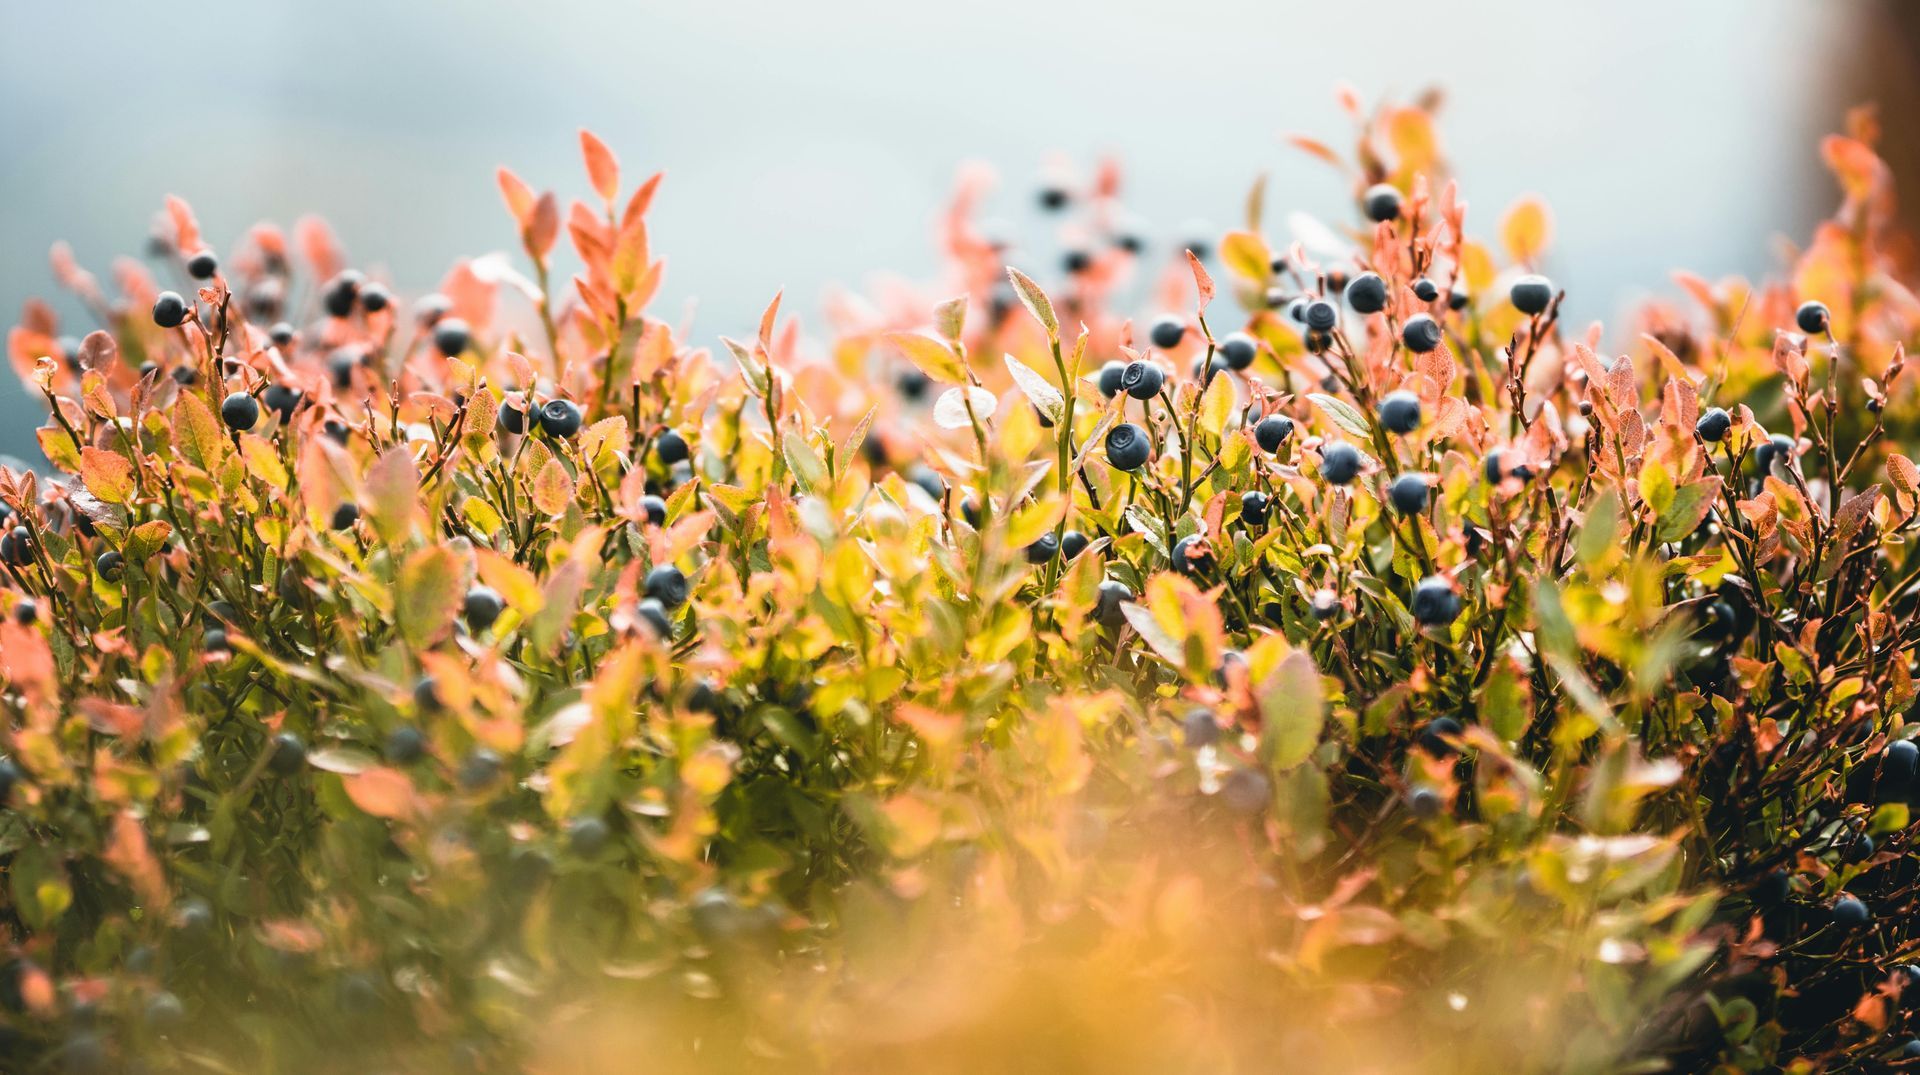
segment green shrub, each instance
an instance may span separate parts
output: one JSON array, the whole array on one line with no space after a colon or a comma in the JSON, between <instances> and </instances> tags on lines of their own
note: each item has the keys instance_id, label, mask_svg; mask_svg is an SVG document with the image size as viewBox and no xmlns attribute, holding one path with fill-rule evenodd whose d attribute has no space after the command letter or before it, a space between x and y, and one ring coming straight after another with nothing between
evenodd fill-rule
<instances>
[{"instance_id":1,"label":"green shrub","mask_svg":"<svg viewBox=\"0 0 1920 1075\"><path fill-rule=\"evenodd\" d=\"M56 249L54 271L100 325L77 342L36 302L9 336L9 354L51 412L38 440L54 471L0 474L3 561L0 1067L170 1071L835 1070L1009 1071L1867 1069L1904 1054L1915 876L1909 830L1919 468L1891 449L1916 429L1901 356L1920 326L1868 114L1822 146L1844 198L1778 284L1679 277L1687 305L1653 304L1612 335L1562 322L1558 287L1532 274L1550 238L1545 206L1523 200L1476 241L1423 107L1387 107L1357 120L1353 161L1301 139L1353 180L1354 205L1313 247L1269 245L1260 193L1212 251L1163 255L1116 231L1118 173L1049 196L1088 245L1045 285L1004 265L963 184L944 227L949 287L843 305L807 335L775 299L757 328L714 355L648 308L662 275L645 223L660 177L625 190L611 152L582 134L591 195L566 210L503 169L498 178L532 271L467 260L413 310L348 266L322 223L260 228L215 260L186 205L172 199L155 269L120 264L110 290ZM1138 325L1116 307L1139 281L1157 297ZM563 229L581 271L557 269Z\"/></svg>"}]
</instances>

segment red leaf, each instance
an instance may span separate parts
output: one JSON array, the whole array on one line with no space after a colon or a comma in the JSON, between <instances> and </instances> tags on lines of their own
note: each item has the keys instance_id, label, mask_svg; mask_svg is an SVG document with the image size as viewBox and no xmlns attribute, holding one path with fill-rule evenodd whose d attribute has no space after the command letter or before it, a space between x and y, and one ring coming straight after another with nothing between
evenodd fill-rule
<instances>
[{"instance_id":1,"label":"red leaf","mask_svg":"<svg viewBox=\"0 0 1920 1075\"><path fill-rule=\"evenodd\" d=\"M1214 295L1214 283L1199 259L1191 250L1185 251L1199 294L1198 311L1203 314Z\"/></svg>"}]
</instances>

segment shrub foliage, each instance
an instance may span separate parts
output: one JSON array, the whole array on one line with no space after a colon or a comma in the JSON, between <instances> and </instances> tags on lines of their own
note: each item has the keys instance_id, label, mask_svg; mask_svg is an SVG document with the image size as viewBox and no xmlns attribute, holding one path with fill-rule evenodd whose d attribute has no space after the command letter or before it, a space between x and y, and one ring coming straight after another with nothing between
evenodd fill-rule
<instances>
[{"instance_id":1,"label":"shrub foliage","mask_svg":"<svg viewBox=\"0 0 1920 1075\"><path fill-rule=\"evenodd\" d=\"M607 147L582 133L588 193L567 207L503 169L497 177L524 255L464 260L417 305L353 270L323 223L258 227L216 259L186 204L171 198L146 263L121 261L104 284L57 247L53 271L99 328L75 340L36 302L8 338L15 367L48 407L41 473L2 470L0 1041L10 1070L739 1070L1265 1070L1280 1056L1311 1070L1864 1069L1908 1057L1915 884L1909 844L1920 468L1895 450L1920 413L1899 377L1919 321L1868 112L1820 147L1843 198L1777 283L1675 277L1686 300L1645 306L1612 332L1565 323L1559 289L1537 275L1551 235L1545 205L1523 199L1476 238L1424 104L1364 110L1352 100L1353 153L1295 140L1352 181L1353 208L1337 226L1295 214L1286 246L1254 188L1243 228L1167 255L1128 232L1112 164L1045 194L1075 246L1059 271L1020 270L975 221L981 182L964 179L941 226L945 279L836 300L807 332L773 300L757 327L711 351L651 305L664 271L646 224L661 176L630 186Z\"/></svg>"}]
</instances>

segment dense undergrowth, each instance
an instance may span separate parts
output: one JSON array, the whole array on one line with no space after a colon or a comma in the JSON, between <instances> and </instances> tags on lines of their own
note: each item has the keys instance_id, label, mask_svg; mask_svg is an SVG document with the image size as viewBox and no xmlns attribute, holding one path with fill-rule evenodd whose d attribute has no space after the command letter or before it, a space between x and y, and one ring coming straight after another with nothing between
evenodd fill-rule
<instances>
[{"instance_id":1,"label":"dense undergrowth","mask_svg":"<svg viewBox=\"0 0 1920 1075\"><path fill-rule=\"evenodd\" d=\"M589 193L570 206L499 173L524 260L465 260L417 304L354 272L323 224L256 228L220 258L176 199L145 262L121 261L104 284L56 249L53 270L96 323L76 339L34 302L8 340L12 361L51 414L38 439L52 469L2 473L1 1067L97 1071L925 1070L955 1071L1557 1070L1878 1069L1915 1054L1906 956L1920 941L1910 840L1919 469L1896 449L1920 433L1920 405L1900 368L1920 318L1868 112L1821 146L1843 200L1773 283L1676 277L1685 296L1611 328L1564 324L1558 287L1536 275L1550 221L1537 201L1469 219L1423 106L1359 108L1352 154L1297 140L1351 180L1355 203L1331 226L1296 216L1286 244L1255 187L1242 229L1169 253L1127 231L1117 168L1045 192L1075 244L1064 267L1019 265L974 222L981 187L965 181L941 227L948 274L926 290L841 298L805 329L779 305L720 349L648 310L663 273L645 223L661 177L626 184L609 150L582 134Z\"/></svg>"}]
</instances>

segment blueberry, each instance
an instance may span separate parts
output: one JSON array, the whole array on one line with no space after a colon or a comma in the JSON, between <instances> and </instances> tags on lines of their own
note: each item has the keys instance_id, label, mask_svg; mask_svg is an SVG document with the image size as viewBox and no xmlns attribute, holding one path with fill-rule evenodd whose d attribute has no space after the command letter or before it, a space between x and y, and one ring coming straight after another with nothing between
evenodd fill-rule
<instances>
[{"instance_id":1,"label":"blueberry","mask_svg":"<svg viewBox=\"0 0 1920 1075\"><path fill-rule=\"evenodd\" d=\"M1349 283L1349 275L1345 270L1338 268L1329 268L1325 275L1325 282L1327 290L1337 294L1343 292Z\"/></svg>"},{"instance_id":2,"label":"blueberry","mask_svg":"<svg viewBox=\"0 0 1920 1075\"><path fill-rule=\"evenodd\" d=\"M441 318L434 326L432 336L435 348L445 357L455 357L465 352L471 344L471 329L464 320L452 317Z\"/></svg>"},{"instance_id":3,"label":"blueberry","mask_svg":"<svg viewBox=\"0 0 1920 1075\"><path fill-rule=\"evenodd\" d=\"M360 510L354 502L343 502L336 507L331 516L330 523L331 528L335 530L346 530L352 527L360 517Z\"/></svg>"},{"instance_id":4,"label":"blueberry","mask_svg":"<svg viewBox=\"0 0 1920 1075\"><path fill-rule=\"evenodd\" d=\"M427 743L424 733L413 725L402 725L388 735L383 746L383 755L389 763L397 765L410 765L425 756Z\"/></svg>"},{"instance_id":5,"label":"blueberry","mask_svg":"<svg viewBox=\"0 0 1920 1075\"><path fill-rule=\"evenodd\" d=\"M170 992L160 991L149 997L144 1007L146 1021L151 1025L157 1027L169 1027L177 1024L185 1018L185 1007L176 995Z\"/></svg>"},{"instance_id":6,"label":"blueberry","mask_svg":"<svg viewBox=\"0 0 1920 1075\"><path fill-rule=\"evenodd\" d=\"M290 323L282 321L274 324L269 330L269 339L274 346L284 350L295 342L296 330Z\"/></svg>"},{"instance_id":7,"label":"blueberry","mask_svg":"<svg viewBox=\"0 0 1920 1075\"><path fill-rule=\"evenodd\" d=\"M1345 485L1355 480L1361 471L1363 464L1361 453L1350 444L1343 442L1334 442L1321 447L1320 475L1327 481L1334 484Z\"/></svg>"},{"instance_id":8,"label":"blueberry","mask_svg":"<svg viewBox=\"0 0 1920 1075\"><path fill-rule=\"evenodd\" d=\"M1388 292L1384 279L1375 272L1364 272L1353 278L1346 288L1346 301L1355 312L1365 315L1381 312L1387 306Z\"/></svg>"},{"instance_id":9,"label":"blueberry","mask_svg":"<svg viewBox=\"0 0 1920 1075\"><path fill-rule=\"evenodd\" d=\"M171 291L162 291L152 306L152 318L157 325L163 328L171 328L181 326L189 317L190 309L185 299L178 293Z\"/></svg>"},{"instance_id":10,"label":"blueberry","mask_svg":"<svg viewBox=\"0 0 1920 1075\"><path fill-rule=\"evenodd\" d=\"M269 762L269 767L278 774L289 775L299 772L305 765L307 757L306 745L299 737L289 732L282 732L273 737Z\"/></svg>"},{"instance_id":11,"label":"blueberry","mask_svg":"<svg viewBox=\"0 0 1920 1075\"><path fill-rule=\"evenodd\" d=\"M1510 301L1521 313L1535 317L1547 311L1554 297L1554 287L1546 277L1535 274L1527 274L1515 280L1510 289Z\"/></svg>"},{"instance_id":12,"label":"blueberry","mask_svg":"<svg viewBox=\"0 0 1920 1075\"><path fill-rule=\"evenodd\" d=\"M463 600L462 612L468 627L475 631L483 631L491 627L504 611L504 602L500 594L491 588L483 585L476 585L468 590Z\"/></svg>"},{"instance_id":13,"label":"blueberry","mask_svg":"<svg viewBox=\"0 0 1920 1075\"><path fill-rule=\"evenodd\" d=\"M946 495L946 484L943 478L932 468L923 463L918 463L909 468L905 475L907 480L925 492L932 500L939 502Z\"/></svg>"},{"instance_id":14,"label":"blueberry","mask_svg":"<svg viewBox=\"0 0 1920 1075\"><path fill-rule=\"evenodd\" d=\"M1486 479L1489 483L1498 483L1503 480L1505 472L1503 451L1499 449L1492 449L1485 458L1483 462L1483 472Z\"/></svg>"},{"instance_id":15,"label":"blueberry","mask_svg":"<svg viewBox=\"0 0 1920 1075\"><path fill-rule=\"evenodd\" d=\"M1296 296L1287 301L1286 308L1287 316L1293 321L1304 325L1307 307L1311 300L1304 296Z\"/></svg>"},{"instance_id":16,"label":"blueberry","mask_svg":"<svg viewBox=\"0 0 1920 1075\"><path fill-rule=\"evenodd\" d=\"M1080 531L1068 529L1061 536L1060 550L1066 560L1070 561L1084 552L1090 542L1087 536Z\"/></svg>"},{"instance_id":17,"label":"blueberry","mask_svg":"<svg viewBox=\"0 0 1920 1075\"><path fill-rule=\"evenodd\" d=\"M284 303L284 285L278 279L267 279L256 282L248 288L244 301L249 319L255 322L268 322L277 320L281 315Z\"/></svg>"},{"instance_id":18,"label":"blueberry","mask_svg":"<svg viewBox=\"0 0 1920 1075\"><path fill-rule=\"evenodd\" d=\"M329 315L338 318L350 317L358 298L359 289L364 278L358 271L347 270L332 278L324 287L322 298L323 307Z\"/></svg>"},{"instance_id":19,"label":"blueberry","mask_svg":"<svg viewBox=\"0 0 1920 1075\"><path fill-rule=\"evenodd\" d=\"M1409 318L1402 328L1402 340L1408 348L1418 353L1431 352L1441 344L1443 335L1440 324L1430 315L1422 313Z\"/></svg>"},{"instance_id":20,"label":"blueberry","mask_svg":"<svg viewBox=\"0 0 1920 1075\"><path fill-rule=\"evenodd\" d=\"M932 383L930 378L916 367L909 367L900 371L896 378L896 385L902 397L911 402L917 402L923 399Z\"/></svg>"},{"instance_id":21,"label":"blueberry","mask_svg":"<svg viewBox=\"0 0 1920 1075\"><path fill-rule=\"evenodd\" d=\"M1769 872L1757 881L1752 890L1752 899L1757 903L1768 905L1778 904L1786 900L1792 890L1788 872L1777 869Z\"/></svg>"},{"instance_id":22,"label":"blueberry","mask_svg":"<svg viewBox=\"0 0 1920 1075\"><path fill-rule=\"evenodd\" d=\"M1435 576L1430 576L1421 581L1414 589L1410 610L1415 620L1423 626L1443 626L1451 624L1461 613L1461 599L1448 580Z\"/></svg>"},{"instance_id":23,"label":"blueberry","mask_svg":"<svg viewBox=\"0 0 1920 1075\"><path fill-rule=\"evenodd\" d=\"M1216 562L1212 550L1201 536L1196 534L1181 538L1173 547L1170 557L1173 568L1183 574L1204 574L1211 571Z\"/></svg>"},{"instance_id":24,"label":"blueberry","mask_svg":"<svg viewBox=\"0 0 1920 1075\"><path fill-rule=\"evenodd\" d=\"M1077 248L1069 250L1063 255L1062 264L1065 271L1069 274L1077 274L1086 272L1092 267L1093 259L1089 251Z\"/></svg>"},{"instance_id":25,"label":"blueberry","mask_svg":"<svg viewBox=\"0 0 1920 1075\"><path fill-rule=\"evenodd\" d=\"M1363 196L1363 205L1368 218L1377 223L1387 222L1397 219L1401 214L1401 195L1397 188L1387 183L1378 183L1368 189Z\"/></svg>"},{"instance_id":26,"label":"blueberry","mask_svg":"<svg viewBox=\"0 0 1920 1075\"><path fill-rule=\"evenodd\" d=\"M436 712L444 708L444 700L438 692L436 680L431 676L421 676L415 683L412 689L412 699L417 709L423 712Z\"/></svg>"},{"instance_id":27,"label":"blueberry","mask_svg":"<svg viewBox=\"0 0 1920 1075\"><path fill-rule=\"evenodd\" d=\"M1920 746L1911 740L1896 740L1888 745L1883 753L1881 769L1882 778L1891 782L1904 783L1911 781L1920 769Z\"/></svg>"},{"instance_id":28,"label":"blueberry","mask_svg":"<svg viewBox=\"0 0 1920 1075\"><path fill-rule=\"evenodd\" d=\"M1143 361L1129 362L1124 368L1121 377L1121 385L1134 399L1145 400L1151 399L1161 391L1165 378L1164 374L1156 365Z\"/></svg>"},{"instance_id":29,"label":"blueberry","mask_svg":"<svg viewBox=\"0 0 1920 1075\"><path fill-rule=\"evenodd\" d=\"M1831 919L1834 924L1844 929L1855 929L1866 926L1872 918L1868 907L1860 900L1848 894L1839 898L1831 908Z\"/></svg>"},{"instance_id":30,"label":"blueberry","mask_svg":"<svg viewBox=\"0 0 1920 1075\"><path fill-rule=\"evenodd\" d=\"M1335 617L1342 609L1338 596L1334 591L1324 588L1315 592L1310 602L1310 610L1316 621L1325 622Z\"/></svg>"},{"instance_id":31,"label":"blueberry","mask_svg":"<svg viewBox=\"0 0 1920 1075\"><path fill-rule=\"evenodd\" d=\"M1067 189L1056 185L1049 185L1042 188L1037 195L1037 199L1041 207L1047 211L1054 212L1062 210L1070 203L1071 195Z\"/></svg>"},{"instance_id":32,"label":"blueberry","mask_svg":"<svg viewBox=\"0 0 1920 1075\"><path fill-rule=\"evenodd\" d=\"M1222 782L1219 792L1221 800L1231 812L1245 816L1255 815L1267 807L1272 797L1271 781L1262 773L1252 768L1242 768L1231 771Z\"/></svg>"},{"instance_id":33,"label":"blueberry","mask_svg":"<svg viewBox=\"0 0 1920 1075\"><path fill-rule=\"evenodd\" d=\"M1728 411L1719 407L1712 407L1705 411L1697 421L1695 429L1697 435L1707 442L1716 443L1722 440L1731 428L1731 417Z\"/></svg>"},{"instance_id":34,"label":"blueberry","mask_svg":"<svg viewBox=\"0 0 1920 1075\"><path fill-rule=\"evenodd\" d=\"M1230 369L1237 370L1245 370L1253 364L1258 354L1258 346L1253 337L1243 332L1236 332L1226 337L1220 344L1220 354Z\"/></svg>"},{"instance_id":35,"label":"blueberry","mask_svg":"<svg viewBox=\"0 0 1920 1075\"><path fill-rule=\"evenodd\" d=\"M229 640L226 630L217 626L208 628L203 632L202 647L204 652L210 655L221 655L229 653L231 649Z\"/></svg>"},{"instance_id":36,"label":"blueberry","mask_svg":"<svg viewBox=\"0 0 1920 1075\"><path fill-rule=\"evenodd\" d=\"M1407 473L1401 475L1392 482L1389 488L1389 499L1393 507L1402 514L1413 515L1424 512L1428 503L1430 486L1428 480L1420 474Z\"/></svg>"},{"instance_id":37,"label":"blueberry","mask_svg":"<svg viewBox=\"0 0 1920 1075\"><path fill-rule=\"evenodd\" d=\"M1824 303L1810 300L1798 307L1795 317L1796 323L1801 332L1809 336L1826 332L1830 325L1830 311Z\"/></svg>"},{"instance_id":38,"label":"blueberry","mask_svg":"<svg viewBox=\"0 0 1920 1075\"><path fill-rule=\"evenodd\" d=\"M567 826L569 851L580 857L592 857L604 849L611 836L610 826L600 817L587 816L572 819Z\"/></svg>"},{"instance_id":39,"label":"blueberry","mask_svg":"<svg viewBox=\"0 0 1920 1075\"><path fill-rule=\"evenodd\" d=\"M1389 393L1380 403L1378 417L1380 424L1388 433L1407 434L1417 429L1422 419L1420 398L1413 392L1402 389Z\"/></svg>"},{"instance_id":40,"label":"blueberry","mask_svg":"<svg viewBox=\"0 0 1920 1075\"><path fill-rule=\"evenodd\" d=\"M1055 534L1049 532L1043 534L1025 550L1026 559L1031 564L1044 564L1056 558L1060 551L1058 539Z\"/></svg>"},{"instance_id":41,"label":"blueberry","mask_svg":"<svg viewBox=\"0 0 1920 1075\"><path fill-rule=\"evenodd\" d=\"M1429 722L1423 727L1418 736L1418 742L1421 749L1432 756L1443 757L1458 753L1450 740L1461 735L1463 729L1459 721L1451 717L1441 716Z\"/></svg>"},{"instance_id":42,"label":"blueberry","mask_svg":"<svg viewBox=\"0 0 1920 1075\"><path fill-rule=\"evenodd\" d=\"M1266 493L1256 490L1251 490L1243 493L1241 500L1241 517L1249 526L1264 526L1268 519L1272 502Z\"/></svg>"},{"instance_id":43,"label":"blueberry","mask_svg":"<svg viewBox=\"0 0 1920 1075\"><path fill-rule=\"evenodd\" d=\"M675 430L668 429L661 432L654 440L654 450L658 458L668 466L688 459L690 455L689 447L685 439Z\"/></svg>"},{"instance_id":44,"label":"blueberry","mask_svg":"<svg viewBox=\"0 0 1920 1075\"><path fill-rule=\"evenodd\" d=\"M206 604L207 611L218 623L234 624L239 622L239 615L237 609L230 603L224 600L216 599Z\"/></svg>"},{"instance_id":45,"label":"blueberry","mask_svg":"<svg viewBox=\"0 0 1920 1075\"><path fill-rule=\"evenodd\" d=\"M520 435L526 431L526 413L510 403L502 401L497 413L499 423L509 434Z\"/></svg>"},{"instance_id":46,"label":"blueberry","mask_svg":"<svg viewBox=\"0 0 1920 1075\"><path fill-rule=\"evenodd\" d=\"M1137 255L1145 249L1145 241L1140 235L1130 232L1122 232L1112 238L1113 245L1128 254Z\"/></svg>"},{"instance_id":47,"label":"blueberry","mask_svg":"<svg viewBox=\"0 0 1920 1075\"><path fill-rule=\"evenodd\" d=\"M0 537L0 562L22 567L33 560L32 532L24 526L17 526Z\"/></svg>"},{"instance_id":48,"label":"blueberry","mask_svg":"<svg viewBox=\"0 0 1920 1075\"><path fill-rule=\"evenodd\" d=\"M275 412L283 423L290 419L302 399L301 393L284 385L271 384L261 394L260 401L266 408Z\"/></svg>"},{"instance_id":49,"label":"blueberry","mask_svg":"<svg viewBox=\"0 0 1920 1075\"><path fill-rule=\"evenodd\" d=\"M339 390L344 391L351 388L353 374L358 365L358 356L349 349L343 348L332 353L328 358L328 366L334 386Z\"/></svg>"},{"instance_id":50,"label":"blueberry","mask_svg":"<svg viewBox=\"0 0 1920 1075\"><path fill-rule=\"evenodd\" d=\"M37 620L38 612L37 603L32 599L23 597L13 607L13 618L18 625L29 626Z\"/></svg>"},{"instance_id":51,"label":"blueberry","mask_svg":"<svg viewBox=\"0 0 1920 1075\"><path fill-rule=\"evenodd\" d=\"M346 445L352 430L343 422L336 419L328 419L323 422L322 428L323 434L336 444L342 446Z\"/></svg>"},{"instance_id":52,"label":"blueberry","mask_svg":"<svg viewBox=\"0 0 1920 1075\"><path fill-rule=\"evenodd\" d=\"M1307 304L1303 313L1304 322L1310 329L1320 332L1330 332L1338 323L1338 313L1336 307L1330 302L1324 299L1316 299Z\"/></svg>"},{"instance_id":53,"label":"blueberry","mask_svg":"<svg viewBox=\"0 0 1920 1075\"><path fill-rule=\"evenodd\" d=\"M1183 721L1183 735L1186 745L1190 748L1196 749L1215 744L1220 738L1221 730L1218 720L1212 712L1203 708L1196 708L1187 714Z\"/></svg>"},{"instance_id":54,"label":"blueberry","mask_svg":"<svg viewBox=\"0 0 1920 1075\"><path fill-rule=\"evenodd\" d=\"M539 410L539 423L543 431L552 438L572 438L581 428L583 417L579 406L568 399L554 398L542 405Z\"/></svg>"},{"instance_id":55,"label":"blueberry","mask_svg":"<svg viewBox=\"0 0 1920 1075\"><path fill-rule=\"evenodd\" d=\"M1776 434L1755 449L1755 465L1763 476L1771 473L1774 465L1778 464L1784 467L1790 467L1797 450L1797 443L1792 437Z\"/></svg>"},{"instance_id":56,"label":"blueberry","mask_svg":"<svg viewBox=\"0 0 1920 1075\"><path fill-rule=\"evenodd\" d=\"M1294 429L1294 421L1283 415L1269 415L1259 421L1254 429L1256 442L1261 449L1269 453L1276 452L1284 441L1291 435Z\"/></svg>"},{"instance_id":57,"label":"blueberry","mask_svg":"<svg viewBox=\"0 0 1920 1075\"><path fill-rule=\"evenodd\" d=\"M689 583L687 577L678 567L671 564L661 564L652 568L645 577L643 585L644 596L658 600L666 609L675 609L685 603L689 595Z\"/></svg>"},{"instance_id":58,"label":"blueberry","mask_svg":"<svg viewBox=\"0 0 1920 1075\"><path fill-rule=\"evenodd\" d=\"M1466 309L1471 300L1469 293L1462 288L1455 286L1448 295L1448 306L1450 310L1459 311Z\"/></svg>"},{"instance_id":59,"label":"blueberry","mask_svg":"<svg viewBox=\"0 0 1920 1075\"><path fill-rule=\"evenodd\" d=\"M1112 398L1122 390L1122 378L1127 365L1116 360L1107 362L1100 369L1097 380L1098 389L1106 398Z\"/></svg>"},{"instance_id":60,"label":"blueberry","mask_svg":"<svg viewBox=\"0 0 1920 1075\"><path fill-rule=\"evenodd\" d=\"M1114 580L1105 580L1099 586L1096 606L1097 616L1101 623L1112 630L1117 630L1124 622L1123 605L1134 600L1135 595L1131 588L1124 583Z\"/></svg>"},{"instance_id":61,"label":"blueberry","mask_svg":"<svg viewBox=\"0 0 1920 1075\"><path fill-rule=\"evenodd\" d=\"M212 278L218 270L218 259L211 251L201 250L193 255L187 260L186 267L190 276L197 280L207 280Z\"/></svg>"},{"instance_id":62,"label":"blueberry","mask_svg":"<svg viewBox=\"0 0 1920 1075\"><path fill-rule=\"evenodd\" d=\"M95 565L97 571L103 579L109 582L117 582L123 577L125 566L123 554L115 550L108 550L103 552L96 558Z\"/></svg>"},{"instance_id":63,"label":"blueberry","mask_svg":"<svg viewBox=\"0 0 1920 1075\"><path fill-rule=\"evenodd\" d=\"M1431 303L1439 299L1439 289L1436 283L1429 278L1421 277L1412 283L1412 290L1417 298L1423 302Z\"/></svg>"},{"instance_id":64,"label":"blueberry","mask_svg":"<svg viewBox=\"0 0 1920 1075\"><path fill-rule=\"evenodd\" d=\"M1899 1056L1904 1059L1920 1058L1920 1038L1910 1038L1900 1047Z\"/></svg>"},{"instance_id":65,"label":"blueberry","mask_svg":"<svg viewBox=\"0 0 1920 1075\"><path fill-rule=\"evenodd\" d=\"M1155 321L1150 330L1150 339L1153 346L1162 350L1169 350L1178 346L1184 336L1186 327L1183 319L1175 315L1166 315Z\"/></svg>"},{"instance_id":66,"label":"blueberry","mask_svg":"<svg viewBox=\"0 0 1920 1075\"><path fill-rule=\"evenodd\" d=\"M1876 844L1871 835L1863 833L1856 838L1849 842L1845 848L1845 859L1850 862L1860 862L1871 858L1876 849Z\"/></svg>"},{"instance_id":67,"label":"blueberry","mask_svg":"<svg viewBox=\"0 0 1920 1075\"><path fill-rule=\"evenodd\" d=\"M1123 471L1134 471L1146 464L1152 452L1146 431L1135 423L1121 423L1110 430L1105 439L1106 455L1111 466Z\"/></svg>"},{"instance_id":68,"label":"blueberry","mask_svg":"<svg viewBox=\"0 0 1920 1075\"><path fill-rule=\"evenodd\" d=\"M457 781L464 789L475 790L490 784L498 778L504 767L504 761L495 751L478 745L462 760L457 773Z\"/></svg>"},{"instance_id":69,"label":"blueberry","mask_svg":"<svg viewBox=\"0 0 1920 1075\"><path fill-rule=\"evenodd\" d=\"M658 496L648 495L642 497L641 504L649 524L658 526L665 523L667 515L667 507L665 501Z\"/></svg>"},{"instance_id":70,"label":"blueberry","mask_svg":"<svg viewBox=\"0 0 1920 1075\"><path fill-rule=\"evenodd\" d=\"M0 758L0 806L6 805L11 799L14 790L25 778L25 774L11 758Z\"/></svg>"},{"instance_id":71,"label":"blueberry","mask_svg":"<svg viewBox=\"0 0 1920 1075\"><path fill-rule=\"evenodd\" d=\"M656 598L648 597L640 601L637 610L640 617L655 633L660 639L670 641L672 634L672 621L663 602Z\"/></svg>"}]
</instances>

